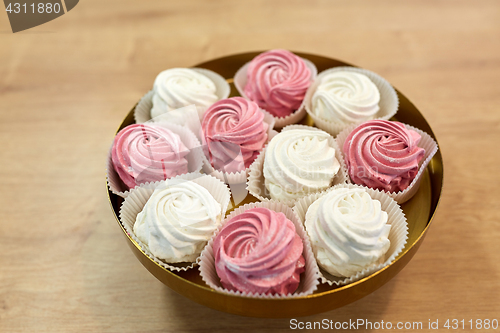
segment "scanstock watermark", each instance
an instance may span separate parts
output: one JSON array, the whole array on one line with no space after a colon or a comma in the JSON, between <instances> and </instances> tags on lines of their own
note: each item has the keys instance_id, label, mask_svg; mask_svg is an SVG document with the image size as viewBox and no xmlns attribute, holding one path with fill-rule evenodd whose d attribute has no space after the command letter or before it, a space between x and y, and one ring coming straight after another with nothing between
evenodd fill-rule
<instances>
[{"instance_id":1,"label":"scanstock watermark","mask_svg":"<svg viewBox=\"0 0 500 333\"><path fill-rule=\"evenodd\" d=\"M421 322L399 322L395 323L382 321L372 321L365 319L359 319L355 320L349 319L349 321L335 321L327 319L323 319L322 321L312 321L314 322L307 321L303 322L296 319L290 319L290 329L295 330L348 330L389 330L393 329L400 330L421 330L425 328L433 329L433 328L429 320L429 326Z\"/></svg>"},{"instance_id":2,"label":"scanstock watermark","mask_svg":"<svg viewBox=\"0 0 500 333\"><path fill-rule=\"evenodd\" d=\"M71 10L78 4L79 0L44 0L40 1L8 0L4 0L5 9L8 16L13 33L29 29L40 25L55 19L63 15Z\"/></svg>"}]
</instances>

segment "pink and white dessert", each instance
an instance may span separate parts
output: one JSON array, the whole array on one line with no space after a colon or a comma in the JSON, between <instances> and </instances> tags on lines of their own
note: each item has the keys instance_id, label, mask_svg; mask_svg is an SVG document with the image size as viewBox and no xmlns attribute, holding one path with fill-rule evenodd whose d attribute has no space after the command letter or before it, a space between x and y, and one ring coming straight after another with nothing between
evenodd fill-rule
<instances>
[{"instance_id":1,"label":"pink and white dessert","mask_svg":"<svg viewBox=\"0 0 500 333\"><path fill-rule=\"evenodd\" d=\"M143 183L158 181L174 177L188 172L188 162L185 157L189 152L188 148L185 146L178 135L170 130L156 125L140 124L133 124L122 129L115 137L112 148L112 160L113 166L120 178L129 189Z\"/></svg>"},{"instance_id":2,"label":"pink and white dessert","mask_svg":"<svg viewBox=\"0 0 500 333\"><path fill-rule=\"evenodd\" d=\"M285 117L291 114L299 108L311 83L311 72L302 58L286 50L277 49L268 51L260 54L251 61L248 67L247 74L247 82L244 88L244 92L249 99L256 102L261 108L267 111L276 117Z\"/></svg>"},{"instance_id":3,"label":"pink and white dessert","mask_svg":"<svg viewBox=\"0 0 500 333\"><path fill-rule=\"evenodd\" d=\"M293 293L298 287L300 280L300 275L305 269L305 260L302 254L303 246L302 240L296 232L293 222L287 219L285 215L262 207L250 208L242 213L231 218L224 226L215 238L213 245L216 272L220 279L223 287L230 290L256 294L274 294L285 295Z\"/></svg>"},{"instance_id":4,"label":"pink and white dessert","mask_svg":"<svg viewBox=\"0 0 500 333\"><path fill-rule=\"evenodd\" d=\"M264 120L264 114L256 103L245 99L241 97L234 97L219 101L208 108L203 117L202 124L202 140L207 150L207 156L211 164L215 169L227 172L239 172L244 170L249 167L265 144L268 138L268 130L269 126Z\"/></svg>"},{"instance_id":5,"label":"pink and white dessert","mask_svg":"<svg viewBox=\"0 0 500 333\"><path fill-rule=\"evenodd\" d=\"M406 189L418 173L419 163L424 158L425 150L417 145L421 138L420 134L407 128L404 124L395 121L379 120L373 120L362 123L352 130L343 145L343 150L350 178L355 184L364 185L371 188L392 192L398 192Z\"/></svg>"}]
</instances>

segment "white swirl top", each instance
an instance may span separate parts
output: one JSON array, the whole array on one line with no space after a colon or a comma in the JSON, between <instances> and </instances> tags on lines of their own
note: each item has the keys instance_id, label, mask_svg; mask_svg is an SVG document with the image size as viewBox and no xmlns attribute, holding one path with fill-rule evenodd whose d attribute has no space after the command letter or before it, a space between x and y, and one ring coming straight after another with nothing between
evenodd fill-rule
<instances>
[{"instance_id":1,"label":"white swirl top","mask_svg":"<svg viewBox=\"0 0 500 333\"><path fill-rule=\"evenodd\" d=\"M151 253L158 258L163 259L169 263L186 262L194 262L214 232L221 222L221 206L212 196L207 189L193 182L187 181L181 181L168 187L155 189L142 211L138 214L133 229L135 234L143 243L147 245Z\"/></svg>"},{"instance_id":2,"label":"white swirl top","mask_svg":"<svg viewBox=\"0 0 500 333\"><path fill-rule=\"evenodd\" d=\"M307 211L305 225L308 234L318 263L321 267L334 276L349 277L372 265L380 263L384 258L384 254L388 251L390 244L388 237L391 226L387 224L388 214L381 209L381 205L379 201L371 198L369 194L363 189L355 189L339 188L329 192L311 204Z\"/></svg>"},{"instance_id":3,"label":"white swirl top","mask_svg":"<svg viewBox=\"0 0 500 333\"><path fill-rule=\"evenodd\" d=\"M348 124L373 119L379 110L380 94L376 85L366 76L362 74L348 71L332 72L323 76L312 97L312 112L318 117L326 120Z\"/></svg>"},{"instance_id":4,"label":"white swirl top","mask_svg":"<svg viewBox=\"0 0 500 333\"><path fill-rule=\"evenodd\" d=\"M283 200L293 200L304 196L309 193L323 190L331 186L332 181L341 166L335 156L335 149L331 147L329 141L330 135L323 131L310 129L291 129L282 131L271 140L266 150L263 169L266 187L272 199Z\"/></svg>"},{"instance_id":5,"label":"white swirl top","mask_svg":"<svg viewBox=\"0 0 500 333\"><path fill-rule=\"evenodd\" d=\"M156 78L154 84L153 106L151 110L151 117L153 118L167 112L193 104L200 108L205 109L217 101L218 97L216 93L216 86L212 80L206 76L192 69L186 68L173 68L161 72Z\"/></svg>"}]
</instances>

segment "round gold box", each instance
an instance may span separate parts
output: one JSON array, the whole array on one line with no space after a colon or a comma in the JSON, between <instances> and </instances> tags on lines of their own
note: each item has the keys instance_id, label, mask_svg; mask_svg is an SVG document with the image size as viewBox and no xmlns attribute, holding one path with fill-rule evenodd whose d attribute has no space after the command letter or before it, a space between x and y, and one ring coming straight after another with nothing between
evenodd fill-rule
<instances>
[{"instance_id":1,"label":"round gold box","mask_svg":"<svg viewBox=\"0 0 500 333\"><path fill-rule=\"evenodd\" d=\"M399 273L412 258L421 244L431 223L441 196L443 180L443 163L440 151L438 151L431 160L424 174L418 191L413 198L401 206L407 218L409 229L408 241L402 253L388 266L354 283L339 287L332 287L322 283L312 295L290 299L267 299L243 297L225 294L209 288L202 280L197 269L180 272L171 272L158 265L143 252L140 247L126 232L118 217L120 206L124 199L108 191L109 202L115 217L133 252L139 261L159 280L180 294L206 306L225 312L246 316L279 318L305 316L338 308L355 301L375 291ZM238 69L261 52L252 52L223 57L197 65L197 67L209 69L222 75L231 85L231 96L238 95L233 83L233 76ZM399 109L394 119L416 127L426 132L437 141L429 125L417 108L402 94L396 90L399 98ZM341 61L311 54L295 52L299 56L311 60L320 72L328 68L339 66L353 66ZM118 130L134 122L133 108L121 124ZM249 194L241 204L258 200ZM301 122L313 126L312 120L306 116Z\"/></svg>"}]
</instances>

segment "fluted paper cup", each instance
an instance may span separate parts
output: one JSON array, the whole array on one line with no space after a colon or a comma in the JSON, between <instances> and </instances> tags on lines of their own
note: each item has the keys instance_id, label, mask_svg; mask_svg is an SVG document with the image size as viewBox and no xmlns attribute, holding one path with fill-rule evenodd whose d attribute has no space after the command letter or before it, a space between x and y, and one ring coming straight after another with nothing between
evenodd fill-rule
<instances>
[{"instance_id":1,"label":"fluted paper cup","mask_svg":"<svg viewBox=\"0 0 500 333\"><path fill-rule=\"evenodd\" d=\"M292 124L298 123L306 114L305 105L303 101L298 109L289 115L285 117L274 117L275 121L275 128L281 128L286 126ZM250 62L248 62L237 71L234 77L234 84L236 88L240 95L246 99L250 100L244 91L247 81L247 73ZM316 66L312 62L307 59L301 58L305 63L311 72L311 82L313 82L317 75L317 70Z\"/></svg>"},{"instance_id":2,"label":"fluted paper cup","mask_svg":"<svg viewBox=\"0 0 500 333\"><path fill-rule=\"evenodd\" d=\"M180 139L184 145L188 148L189 152L185 157L188 163L188 172L199 172L205 163L205 159L200 142L190 130L179 125L166 123L158 123L148 124L148 125L164 127L179 135ZM130 191L120 178L113 166L112 157L112 146L108 152L107 165L107 180L108 186L112 193L113 193L126 199Z\"/></svg>"},{"instance_id":3,"label":"fluted paper cup","mask_svg":"<svg viewBox=\"0 0 500 333\"><path fill-rule=\"evenodd\" d=\"M411 183L405 190L397 192L384 192L386 193L400 204L404 203L413 197L419 188L423 173L432 158L438 150L438 146L435 140L430 135L423 131L410 125L404 124L407 129L415 131L422 137L417 147L423 148L425 152L424 156L420 162L417 174ZM341 150L345 160L346 158L343 151L344 144L348 136L359 124L351 125L342 131L336 138L337 143ZM354 183L349 176L348 172L348 183Z\"/></svg>"},{"instance_id":4,"label":"fluted paper cup","mask_svg":"<svg viewBox=\"0 0 500 333\"><path fill-rule=\"evenodd\" d=\"M388 222L391 226L390 232L388 237L390 241L390 247L380 262L376 263L349 277L345 278L333 276L320 267L320 278L321 282L330 285L342 286L359 280L376 272L386 266L391 264L403 250L406 244L408 237L408 226L406 218L398 203L391 198L387 193L361 186L352 184L339 184L323 192L312 194L299 200L293 208L302 223L305 223L307 210L311 204L326 194L339 188L358 188L366 190L372 199L376 199L381 203L381 207L388 215ZM310 242L314 253L315 252L314 243Z\"/></svg>"},{"instance_id":5,"label":"fluted paper cup","mask_svg":"<svg viewBox=\"0 0 500 333\"><path fill-rule=\"evenodd\" d=\"M144 123L149 124L166 123L175 124L179 125L188 129L195 134L196 138L201 142L201 123L198 111L194 104L182 108L170 111L154 118Z\"/></svg>"},{"instance_id":6,"label":"fluted paper cup","mask_svg":"<svg viewBox=\"0 0 500 333\"><path fill-rule=\"evenodd\" d=\"M145 254L161 266L172 271L184 271L193 268L200 259L199 255L195 262L187 263L168 263L161 259L154 256L149 249L148 245L143 243L134 233L134 226L138 214L142 211L150 197L157 188L164 188L180 182L193 182L207 189L214 198L221 206L221 223L224 218L230 202L231 193L227 186L216 178L198 173L188 173L167 180L151 183L143 184L133 189L122 204L119 214L120 222L131 237L140 247ZM207 240L211 238L214 235L208 235Z\"/></svg>"},{"instance_id":7,"label":"fluted paper cup","mask_svg":"<svg viewBox=\"0 0 500 333\"><path fill-rule=\"evenodd\" d=\"M264 170L264 163L266 151L266 147L263 150L252 164L250 167L247 185L248 192L261 201L268 201L272 199L269 192L265 185ZM335 139L330 136L328 140L329 146L335 149L335 157L338 161L340 165L339 170L332 180L332 186L337 184L346 183L348 178L347 169L344 160L342 152ZM282 129L282 132L293 129L297 129L320 130L314 127L303 125L289 125ZM275 200L283 203L291 207L292 207L298 199L293 200Z\"/></svg>"},{"instance_id":8,"label":"fluted paper cup","mask_svg":"<svg viewBox=\"0 0 500 333\"><path fill-rule=\"evenodd\" d=\"M328 74L340 71L346 71L355 72L367 76L376 86L379 91L380 95L379 110L373 119L381 119L388 120L396 114L399 106L399 100L396 92L390 83L379 75L371 71L355 67L345 66L338 67L334 67L321 72L316 78L309 88L304 99L305 110L314 121L315 126L329 133L334 137L337 135L344 129L350 125L339 121L333 121L320 118L314 112L312 105L312 98L323 77ZM357 121L356 124L358 124L371 119Z\"/></svg>"},{"instance_id":9,"label":"fluted paper cup","mask_svg":"<svg viewBox=\"0 0 500 333\"><path fill-rule=\"evenodd\" d=\"M193 67L195 68L189 68L209 78L215 84L216 88L216 94L219 100L224 99L228 97L230 93L230 87L226 80L222 76L217 73L207 69ZM134 110L134 116L136 123L144 123L148 121L152 120L151 114L151 110L153 106L153 102L154 90L151 90L143 96L139 102ZM205 107L197 106L197 110L200 121L203 114L206 109ZM169 116L167 111L162 118L167 118L170 122ZM179 117L175 115L174 119ZM155 117L156 120L160 117Z\"/></svg>"},{"instance_id":10,"label":"fluted paper cup","mask_svg":"<svg viewBox=\"0 0 500 333\"><path fill-rule=\"evenodd\" d=\"M212 289L231 295L256 298L274 299L291 298L305 296L311 294L317 289L318 281L319 271L310 243L303 226L293 209L281 203L273 201L274 202L261 202L246 204L237 208L229 214L202 252L199 264L199 268L202 279ZM294 293L285 296L256 294L237 291L231 291L224 288L221 284L215 268L215 261L213 251L213 243L217 234L229 220L235 216L240 214L247 210L256 207L264 207L276 212L282 212L295 226L296 232L303 242L303 256L305 260L305 270L301 275L299 287Z\"/></svg>"}]
</instances>

